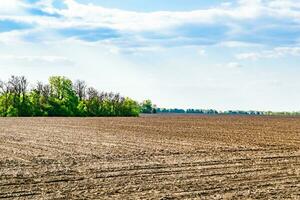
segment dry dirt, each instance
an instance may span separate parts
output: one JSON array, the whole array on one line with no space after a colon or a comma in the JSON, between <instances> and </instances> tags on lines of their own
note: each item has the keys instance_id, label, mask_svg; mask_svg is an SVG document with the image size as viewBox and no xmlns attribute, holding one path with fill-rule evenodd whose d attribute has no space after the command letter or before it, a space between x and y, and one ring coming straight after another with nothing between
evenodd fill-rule
<instances>
[{"instance_id":1,"label":"dry dirt","mask_svg":"<svg viewBox=\"0 0 300 200\"><path fill-rule=\"evenodd\" d=\"M0 118L0 198L16 199L284 199L300 199L300 118L294 117L250 117L228 116L146 116L138 118Z\"/></svg>"}]
</instances>

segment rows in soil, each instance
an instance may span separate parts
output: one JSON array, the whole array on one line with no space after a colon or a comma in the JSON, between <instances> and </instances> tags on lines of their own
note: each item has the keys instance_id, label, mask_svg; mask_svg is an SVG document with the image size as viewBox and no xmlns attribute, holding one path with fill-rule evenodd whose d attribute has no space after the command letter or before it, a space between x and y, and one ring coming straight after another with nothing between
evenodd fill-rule
<instances>
[{"instance_id":1,"label":"rows in soil","mask_svg":"<svg viewBox=\"0 0 300 200\"><path fill-rule=\"evenodd\" d=\"M157 199L161 198L170 199L226 198L230 199L249 198L261 199L280 198L300 198L300 148L297 142L300 138L299 118L265 118L262 122L261 118L225 117L212 117L178 116L162 117L122 118L101 118L71 119L60 118L46 119L42 118L8 119L0 120L1 129L0 136L0 198L38 199L93 198L124 199ZM240 137L235 134L246 133ZM285 130L283 135L279 130Z\"/></svg>"}]
</instances>

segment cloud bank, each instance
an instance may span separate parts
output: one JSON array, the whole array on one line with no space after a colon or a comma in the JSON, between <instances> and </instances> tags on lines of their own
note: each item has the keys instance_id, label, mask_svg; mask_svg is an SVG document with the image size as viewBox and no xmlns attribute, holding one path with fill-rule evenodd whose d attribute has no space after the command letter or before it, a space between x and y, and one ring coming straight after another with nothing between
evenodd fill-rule
<instances>
[{"instance_id":1,"label":"cloud bank","mask_svg":"<svg viewBox=\"0 0 300 200\"><path fill-rule=\"evenodd\" d=\"M177 46L230 44L260 44L273 47L280 46L293 46L298 45L300 36L300 2L295 0L240 0L233 3L224 4L206 9L189 11L172 11L138 12L107 8L91 4L83 4L73 0L65 0L61 1L53 0L29 0L25 1L17 0L5 0L0 2L0 22L2 25L0 29L0 41L6 39L18 37L23 41L29 42L34 41L47 42L68 39L72 39L87 42L99 42L112 44L119 47L154 46L160 46L164 47Z\"/></svg>"}]
</instances>

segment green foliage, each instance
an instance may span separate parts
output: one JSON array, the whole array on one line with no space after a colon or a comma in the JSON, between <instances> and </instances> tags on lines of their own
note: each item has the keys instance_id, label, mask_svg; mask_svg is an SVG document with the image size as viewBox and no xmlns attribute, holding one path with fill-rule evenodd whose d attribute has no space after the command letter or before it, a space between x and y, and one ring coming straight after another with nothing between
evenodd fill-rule
<instances>
[{"instance_id":1,"label":"green foliage","mask_svg":"<svg viewBox=\"0 0 300 200\"><path fill-rule=\"evenodd\" d=\"M38 83L36 87L29 91L27 91L27 81L24 77L12 76L10 80L6 82L0 82L0 116L6 116L10 117L21 116L98 116L139 116L140 111L140 107L138 103L128 98L122 98L119 94L107 93L99 93L96 89L91 88L87 91L83 81L77 81L75 85L73 85L72 81L65 77L59 76L54 76L49 78L49 85L43 85L42 83Z\"/></svg>"},{"instance_id":2,"label":"green foliage","mask_svg":"<svg viewBox=\"0 0 300 200\"><path fill-rule=\"evenodd\" d=\"M145 100L141 105L141 111L142 113L146 113L150 114L152 113L156 113L156 108L155 108L156 106L152 104L151 100Z\"/></svg>"},{"instance_id":3,"label":"green foliage","mask_svg":"<svg viewBox=\"0 0 300 200\"><path fill-rule=\"evenodd\" d=\"M15 108L11 105L10 105L7 110L6 115L8 117L14 117L18 116L18 112L17 108Z\"/></svg>"},{"instance_id":4,"label":"green foliage","mask_svg":"<svg viewBox=\"0 0 300 200\"><path fill-rule=\"evenodd\" d=\"M89 116L88 109L85 101L80 101L77 107L79 117L80 116L84 116L82 117Z\"/></svg>"},{"instance_id":5,"label":"green foliage","mask_svg":"<svg viewBox=\"0 0 300 200\"><path fill-rule=\"evenodd\" d=\"M132 100L133 99L126 98L124 101L123 106L121 111L123 116L139 116L139 114L141 110L141 109L138 103Z\"/></svg>"}]
</instances>

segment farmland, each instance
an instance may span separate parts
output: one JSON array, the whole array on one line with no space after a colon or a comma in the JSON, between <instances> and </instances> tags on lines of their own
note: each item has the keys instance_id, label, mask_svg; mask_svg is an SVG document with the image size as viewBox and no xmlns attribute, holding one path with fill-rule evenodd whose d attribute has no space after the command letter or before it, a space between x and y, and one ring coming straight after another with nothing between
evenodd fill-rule
<instances>
[{"instance_id":1,"label":"farmland","mask_svg":"<svg viewBox=\"0 0 300 200\"><path fill-rule=\"evenodd\" d=\"M300 117L228 116L172 115L161 116L155 115L133 118L0 118L0 198L37 199L200 199L239 199L243 198L263 199L278 198L300 199Z\"/></svg>"}]
</instances>

